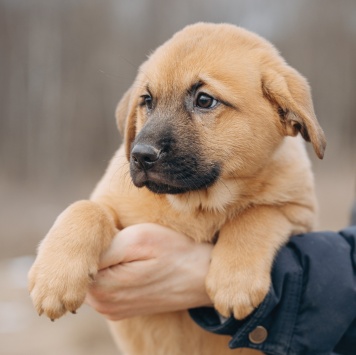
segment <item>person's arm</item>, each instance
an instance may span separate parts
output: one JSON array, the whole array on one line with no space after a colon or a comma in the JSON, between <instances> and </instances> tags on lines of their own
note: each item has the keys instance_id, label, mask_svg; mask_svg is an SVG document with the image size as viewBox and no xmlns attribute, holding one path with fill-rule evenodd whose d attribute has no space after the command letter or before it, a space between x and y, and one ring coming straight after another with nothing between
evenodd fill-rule
<instances>
[{"instance_id":1,"label":"person's arm","mask_svg":"<svg viewBox=\"0 0 356 355\"><path fill-rule=\"evenodd\" d=\"M196 244L185 236L166 228L152 224L145 224L127 228L119 233L110 249L102 257L102 270L98 275L87 297L87 303L110 320L117 320L133 316L187 309L191 308L190 313L193 319L205 329L220 334L227 334L232 336L230 344L231 348L246 347L260 349L267 354L280 355L308 355L329 354L333 348L341 354L350 355L356 353L356 227L349 228L340 233L311 233L295 237L281 250L276 259L272 274L273 286L262 304L247 320L239 321L231 318L222 323L220 318L212 307L201 307L209 305L210 301L205 291L204 279L208 269L212 246L204 244Z\"/></svg>"},{"instance_id":2,"label":"person's arm","mask_svg":"<svg viewBox=\"0 0 356 355\"><path fill-rule=\"evenodd\" d=\"M278 355L294 354L299 355L308 355L329 354L333 351L340 354L351 355L356 354L356 227L354 226L337 233L327 232L310 233L293 237L286 247L282 248L275 261L272 276L272 286L269 293L262 304L252 315L242 322L231 318L222 323L213 309L199 308L190 310L191 317L205 329L220 334L230 334L232 338L229 344L231 348L246 347L257 349L269 354Z\"/></svg>"}]
</instances>

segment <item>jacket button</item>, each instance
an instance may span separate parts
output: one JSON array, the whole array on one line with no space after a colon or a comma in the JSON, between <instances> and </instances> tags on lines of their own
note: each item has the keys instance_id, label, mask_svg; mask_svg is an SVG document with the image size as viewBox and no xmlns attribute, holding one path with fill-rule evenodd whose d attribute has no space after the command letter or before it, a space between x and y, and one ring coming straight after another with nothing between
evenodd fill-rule
<instances>
[{"instance_id":1,"label":"jacket button","mask_svg":"<svg viewBox=\"0 0 356 355\"><path fill-rule=\"evenodd\" d=\"M250 342L256 344L260 344L264 342L267 338L268 334L267 329L262 326L258 326L251 332L250 332L248 337L249 337Z\"/></svg>"}]
</instances>

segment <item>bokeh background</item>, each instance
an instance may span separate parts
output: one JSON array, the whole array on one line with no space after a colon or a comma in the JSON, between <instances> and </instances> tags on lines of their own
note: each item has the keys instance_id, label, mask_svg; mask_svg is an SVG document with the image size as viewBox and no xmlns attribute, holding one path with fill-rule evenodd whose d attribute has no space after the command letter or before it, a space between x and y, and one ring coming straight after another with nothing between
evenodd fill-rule
<instances>
[{"instance_id":1,"label":"bokeh background","mask_svg":"<svg viewBox=\"0 0 356 355\"><path fill-rule=\"evenodd\" d=\"M26 289L26 273L33 260L37 244L44 236L58 214L71 202L88 196L120 142L114 119L115 105L133 80L138 66L152 50L184 26L198 21L229 22L257 32L274 43L288 62L309 79L312 89L316 113L327 135L328 145L324 161L318 161L310 150L315 172L320 209L319 228L337 230L347 225L352 203L355 197L356 163L356 2L352 0L244 0L39 0L0 0L0 197L1 201L0 224L0 354L46 355L51 354L117 354L102 318L84 305L76 316L70 315L54 323L38 317L31 306Z\"/></svg>"}]
</instances>

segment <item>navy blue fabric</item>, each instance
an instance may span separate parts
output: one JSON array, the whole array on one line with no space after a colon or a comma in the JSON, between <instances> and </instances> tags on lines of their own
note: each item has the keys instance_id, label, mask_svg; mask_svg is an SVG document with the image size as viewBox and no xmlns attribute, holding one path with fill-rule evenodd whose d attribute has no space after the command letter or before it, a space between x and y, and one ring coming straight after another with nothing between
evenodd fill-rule
<instances>
[{"instance_id":1,"label":"navy blue fabric","mask_svg":"<svg viewBox=\"0 0 356 355\"><path fill-rule=\"evenodd\" d=\"M190 310L191 317L206 330L219 334L231 335L229 346L233 348L247 347L260 350L269 355L329 355L333 353L349 355L356 355L356 225L343 230L339 233L327 232L316 232L292 237L290 241L277 255L272 272L272 285L269 293L262 304L253 314L243 321L237 321L233 317L222 323L213 308L199 308ZM258 326L264 326L268 332L268 338L261 344L250 343L248 334Z\"/></svg>"}]
</instances>

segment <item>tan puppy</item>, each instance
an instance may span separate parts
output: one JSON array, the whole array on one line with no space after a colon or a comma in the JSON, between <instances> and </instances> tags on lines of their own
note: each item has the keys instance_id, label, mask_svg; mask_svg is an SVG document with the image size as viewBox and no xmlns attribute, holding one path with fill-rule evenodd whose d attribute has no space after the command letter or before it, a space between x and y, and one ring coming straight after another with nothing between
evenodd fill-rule
<instances>
[{"instance_id":1,"label":"tan puppy","mask_svg":"<svg viewBox=\"0 0 356 355\"><path fill-rule=\"evenodd\" d=\"M67 311L75 311L82 303L91 279L97 272L100 255L109 245L117 230L141 222L154 222L184 233L198 242L216 242L206 283L207 290L216 309L224 316L234 315L238 320L247 317L261 302L269 290L271 266L277 250L294 234L309 231L313 226L316 208L312 174L302 139L298 135L311 142L318 157L323 158L325 143L324 135L315 117L308 84L302 76L286 64L272 45L258 36L235 26L199 23L185 28L156 50L142 66L132 87L124 96L117 109L118 124L125 137L124 146L119 149L89 201L79 201L67 208L58 218L39 248L37 259L29 274L31 296L37 311L53 319L60 317ZM193 323L186 312L140 317L112 323L113 333L127 355L143 354L229 354L239 352L227 349L228 338L207 333Z\"/></svg>"}]
</instances>

